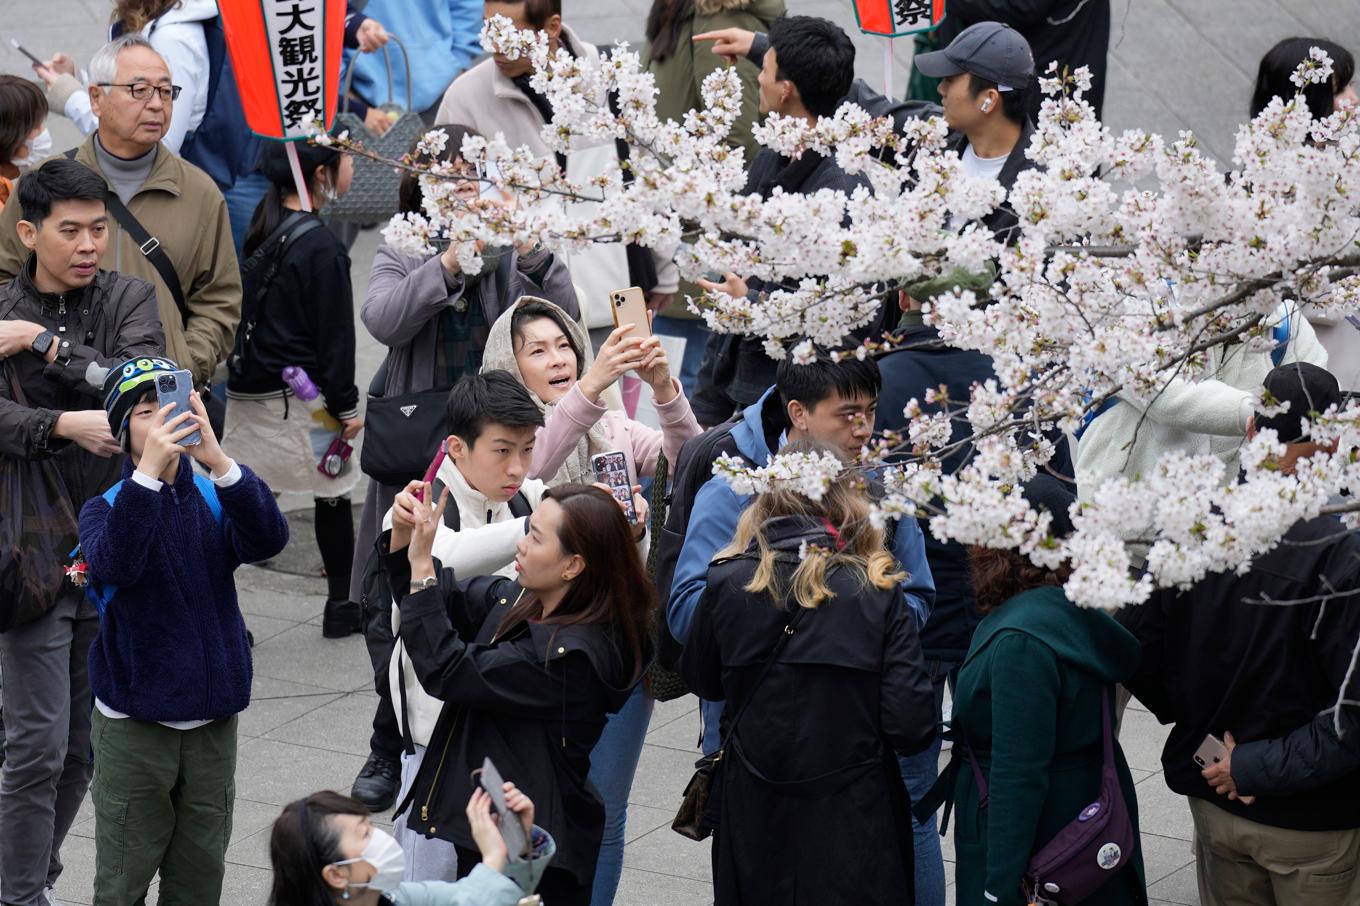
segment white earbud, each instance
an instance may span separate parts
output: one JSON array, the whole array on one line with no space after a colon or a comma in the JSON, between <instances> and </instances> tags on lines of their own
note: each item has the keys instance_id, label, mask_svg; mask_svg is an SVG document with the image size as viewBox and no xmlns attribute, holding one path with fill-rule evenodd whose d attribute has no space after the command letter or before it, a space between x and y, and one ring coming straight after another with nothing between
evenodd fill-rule
<instances>
[{"instance_id":1,"label":"white earbud","mask_svg":"<svg viewBox=\"0 0 1360 906\"><path fill-rule=\"evenodd\" d=\"M985 113L990 111L993 105L993 100L990 96L986 98L984 98L980 106L981 111Z\"/></svg>"}]
</instances>

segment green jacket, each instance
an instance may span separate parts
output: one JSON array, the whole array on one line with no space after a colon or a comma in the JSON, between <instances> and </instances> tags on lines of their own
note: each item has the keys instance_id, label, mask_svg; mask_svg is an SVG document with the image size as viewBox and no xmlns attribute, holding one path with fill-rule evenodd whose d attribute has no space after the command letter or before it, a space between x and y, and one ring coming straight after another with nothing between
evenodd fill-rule
<instances>
[{"instance_id":1,"label":"green jacket","mask_svg":"<svg viewBox=\"0 0 1360 906\"><path fill-rule=\"evenodd\" d=\"M988 811L980 812L976 784L966 764L955 772L954 784L958 906L1025 904L1019 884L1032 854L1051 839L1098 795L1102 762L1100 694L1135 673L1140 652L1136 639L1104 612L1075 607L1057 587L1039 587L1016 596L980 621L959 676L953 710L956 758L962 761L964 740L976 754L990 786ZM1142 856L1138 849L1090 901L1105 906L1146 903ZM1128 810L1137 832L1137 801L1132 778L1116 740L1116 760Z\"/></svg>"},{"instance_id":2,"label":"green jacket","mask_svg":"<svg viewBox=\"0 0 1360 906\"><path fill-rule=\"evenodd\" d=\"M659 29L675 31L674 51L659 61L651 52L652 37L645 42L642 55L645 67L654 75L658 91L656 111L660 118L683 122L685 114L694 109L702 109L701 85L708 75L727 64L713 52L709 43L694 45L693 36L704 32L733 27L765 33L773 21L785 12L784 0L653 0L653 10L648 23L649 36ZM728 144L745 149L745 160L748 167L761 147L752 134L759 107L756 65L744 59L735 64L742 83L743 99L741 111L729 134ZM667 317L694 318L685 305L685 294L699 295L701 291L689 281L682 281L675 301L663 312ZM659 13L668 4L680 11L678 21L666 23Z\"/></svg>"}]
</instances>

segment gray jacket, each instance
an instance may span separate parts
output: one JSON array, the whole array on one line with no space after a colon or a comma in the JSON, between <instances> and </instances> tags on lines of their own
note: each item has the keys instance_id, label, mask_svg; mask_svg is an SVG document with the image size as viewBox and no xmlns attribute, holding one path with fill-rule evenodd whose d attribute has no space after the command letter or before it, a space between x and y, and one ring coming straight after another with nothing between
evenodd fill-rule
<instances>
[{"instance_id":1,"label":"gray jacket","mask_svg":"<svg viewBox=\"0 0 1360 906\"><path fill-rule=\"evenodd\" d=\"M438 254L423 261L382 244L376 253L360 318L373 337L388 347L381 395L388 396L427 390L434 388L439 314L465 295L467 280L447 281ZM487 325L491 324L522 295L540 296L558 304L574 318L579 318L579 306L567 268L554 254L539 274L537 281L521 270L521 257L513 250L500 258L496 271L484 277L477 286Z\"/></svg>"},{"instance_id":2,"label":"gray jacket","mask_svg":"<svg viewBox=\"0 0 1360 906\"><path fill-rule=\"evenodd\" d=\"M16 354L6 365L0 385L0 456L22 459L54 458L76 510L89 497L103 491L119 475L121 457L102 458L50 435L61 413L102 407L102 386L105 370L139 355L164 355L164 340L154 287L141 279L101 270L86 291L58 296L39 292L31 280L34 261L31 257L18 276L0 289L0 320L24 320L40 324L71 343L68 364L45 363L29 350ZM11 381L17 379L28 406L18 402Z\"/></svg>"}]
</instances>

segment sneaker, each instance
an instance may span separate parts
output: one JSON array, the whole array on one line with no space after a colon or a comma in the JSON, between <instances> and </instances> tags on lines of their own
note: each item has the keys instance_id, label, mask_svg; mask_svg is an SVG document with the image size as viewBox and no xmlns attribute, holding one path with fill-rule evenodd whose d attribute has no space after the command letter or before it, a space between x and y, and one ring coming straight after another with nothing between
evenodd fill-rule
<instances>
[{"instance_id":1,"label":"sneaker","mask_svg":"<svg viewBox=\"0 0 1360 906\"><path fill-rule=\"evenodd\" d=\"M55 895L54 888L50 886L44 887L44 898L47 906L61 906Z\"/></svg>"},{"instance_id":2,"label":"sneaker","mask_svg":"<svg viewBox=\"0 0 1360 906\"><path fill-rule=\"evenodd\" d=\"M322 630L324 638L343 638L362 630L362 608L360 604L345 600L328 600L324 606Z\"/></svg>"},{"instance_id":3,"label":"sneaker","mask_svg":"<svg viewBox=\"0 0 1360 906\"><path fill-rule=\"evenodd\" d=\"M357 776L351 791L351 796L361 802L374 812L385 812L394 806L400 783L400 761L372 752Z\"/></svg>"}]
</instances>

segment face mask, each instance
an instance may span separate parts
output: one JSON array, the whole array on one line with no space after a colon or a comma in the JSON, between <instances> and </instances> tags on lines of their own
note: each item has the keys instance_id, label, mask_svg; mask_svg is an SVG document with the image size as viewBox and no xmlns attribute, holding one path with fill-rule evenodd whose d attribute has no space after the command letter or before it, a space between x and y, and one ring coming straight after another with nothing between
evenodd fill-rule
<instances>
[{"instance_id":1,"label":"face mask","mask_svg":"<svg viewBox=\"0 0 1360 906\"><path fill-rule=\"evenodd\" d=\"M399 844L390 834L379 828L373 828L371 838L360 857L333 863L337 865L344 865L362 861L368 862L377 872L367 883L350 882L343 896L349 898L348 888L369 888L378 890L385 894L392 894L402 883L405 867L405 855Z\"/></svg>"},{"instance_id":2,"label":"face mask","mask_svg":"<svg viewBox=\"0 0 1360 906\"><path fill-rule=\"evenodd\" d=\"M49 131L45 126L37 137L28 142L28 155L23 158L16 158L12 160L13 165L20 168L27 168L50 155L53 147L53 141Z\"/></svg>"}]
</instances>

